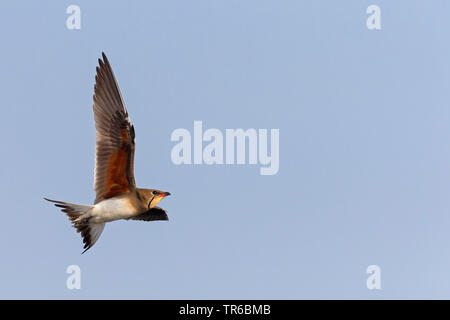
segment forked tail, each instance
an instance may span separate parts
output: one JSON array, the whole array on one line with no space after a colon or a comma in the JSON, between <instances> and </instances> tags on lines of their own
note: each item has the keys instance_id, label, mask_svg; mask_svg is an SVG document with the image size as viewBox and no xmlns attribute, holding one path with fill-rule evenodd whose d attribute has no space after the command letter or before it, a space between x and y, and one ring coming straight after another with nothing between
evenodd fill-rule
<instances>
[{"instance_id":1,"label":"forked tail","mask_svg":"<svg viewBox=\"0 0 450 320\"><path fill-rule=\"evenodd\" d=\"M55 203L56 207L62 208L61 211L65 213L73 225L82 236L85 250L81 253L87 252L86 251L93 246L100 236L104 228L105 223L96 224L89 222L90 218L90 210L94 208L93 206L76 204L65 202L48 199L44 198L46 200Z\"/></svg>"}]
</instances>

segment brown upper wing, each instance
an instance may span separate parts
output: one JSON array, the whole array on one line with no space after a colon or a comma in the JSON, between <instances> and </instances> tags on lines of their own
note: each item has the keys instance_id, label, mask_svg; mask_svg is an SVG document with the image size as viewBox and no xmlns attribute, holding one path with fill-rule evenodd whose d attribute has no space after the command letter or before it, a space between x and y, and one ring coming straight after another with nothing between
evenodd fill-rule
<instances>
[{"instance_id":1,"label":"brown upper wing","mask_svg":"<svg viewBox=\"0 0 450 320\"><path fill-rule=\"evenodd\" d=\"M130 120L119 89L107 57L102 53L103 61L99 58L99 66L97 69L93 107L96 130L96 158L94 184L96 195L95 204L104 199L131 192L135 190L134 168L135 135L133 126Z\"/></svg>"}]
</instances>

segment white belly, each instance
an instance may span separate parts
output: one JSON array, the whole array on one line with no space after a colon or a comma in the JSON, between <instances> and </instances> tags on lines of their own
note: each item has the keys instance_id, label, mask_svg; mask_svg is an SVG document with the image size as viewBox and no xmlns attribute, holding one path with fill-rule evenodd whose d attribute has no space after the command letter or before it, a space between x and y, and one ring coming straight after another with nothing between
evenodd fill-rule
<instances>
[{"instance_id":1,"label":"white belly","mask_svg":"<svg viewBox=\"0 0 450 320\"><path fill-rule=\"evenodd\" d=\"M104 200L96 204L93 209L91 214L93 222L96 223L108 222L117 220L122 219L126 219L136 214L136 210L131 206L130 201L126 198L120 198L118 199L110 199Z\"/></svg>"}]
</instances>

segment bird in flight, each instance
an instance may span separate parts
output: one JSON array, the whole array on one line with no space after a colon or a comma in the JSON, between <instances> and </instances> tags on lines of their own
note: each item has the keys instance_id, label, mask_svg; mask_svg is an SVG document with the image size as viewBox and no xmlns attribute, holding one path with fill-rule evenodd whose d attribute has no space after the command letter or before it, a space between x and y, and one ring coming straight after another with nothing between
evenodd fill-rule
<instances>
[{"instance_id":1,"label":"bird in flight","mask_svg":"<svg viewBox=\"0 0 450 320\"><path fill-rule=\"evenodd\" d=\"M94 102L93 107L96 131L96 139L94 185L96 197L93 205L83 205L47 199L46 200L55 203L55 206L62 208L62 212L66 213L73 225L83 238L85 252L93 246L99 238L106 223L121 219L150 221L161 220L169 220L165 210L156 206L160 201L171 193L155 189L147 189L137 188L135 184L134 173L135 132L122 98L120 91L111 67L106 55L102 53L103 61L99 58L99 65L96 69L95 85L93 98Z\"/></svg>"}]
</instances>

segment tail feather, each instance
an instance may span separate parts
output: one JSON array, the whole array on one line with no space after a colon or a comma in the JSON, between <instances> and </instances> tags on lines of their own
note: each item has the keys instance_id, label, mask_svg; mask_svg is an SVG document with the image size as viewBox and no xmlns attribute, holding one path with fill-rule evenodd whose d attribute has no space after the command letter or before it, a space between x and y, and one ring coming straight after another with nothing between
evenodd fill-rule
<instances>
[{"instance_id":1,"label":"tail feather","mask_svg":"<svg viewBox=\"0 0 450 320\"><path fill-rule=\"evenodd\" d=\"M61 211L65 213L73 225L82 236L85 250L82 253L86 252L89 249L94 245L100 236L104 228L105 223L95 224L89 222L90 217L89 213L93 206L76 204L43 198L48 201L55 203L56 207L62 208Z\"/></svg>"}]
</instances>

